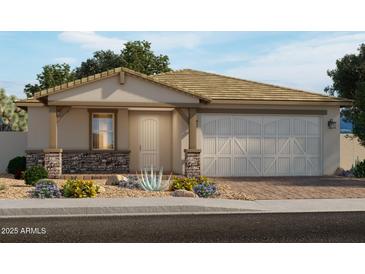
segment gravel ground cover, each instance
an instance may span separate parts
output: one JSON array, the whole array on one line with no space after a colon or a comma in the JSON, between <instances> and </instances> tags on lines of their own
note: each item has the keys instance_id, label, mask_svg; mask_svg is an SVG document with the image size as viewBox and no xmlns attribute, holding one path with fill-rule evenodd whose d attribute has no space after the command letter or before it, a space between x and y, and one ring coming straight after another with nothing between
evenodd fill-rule
<instances>
[{"instance_id":1,"label":"gravel ground cover","mask_svg":"<svg viewBox=\"0 0 365 274\"><path fill-rule=\"evenodd\" d=\"M150 192L142 190L124 188L116 186L109 185L105 185L106 179L97 179L93 180L96 184L102 187L102 191L98 194L97 198L112 198L133 197L137 198L142 197L172 197L172 192L168 191ZM15 180L12 175L6 174L0 174L0 185L4 185L5 189L1 190L0 186L0 199L27 199L32 198L31 193L34 187L26 185L23 180ZM252 200L255 198L241 191L237 190L232 190L231 186L227 184L217 182L219 194L211 198L231 199L246 200ZM66 180L62 179L54 180L61 189Z\"/></svg>"}]
</instances>

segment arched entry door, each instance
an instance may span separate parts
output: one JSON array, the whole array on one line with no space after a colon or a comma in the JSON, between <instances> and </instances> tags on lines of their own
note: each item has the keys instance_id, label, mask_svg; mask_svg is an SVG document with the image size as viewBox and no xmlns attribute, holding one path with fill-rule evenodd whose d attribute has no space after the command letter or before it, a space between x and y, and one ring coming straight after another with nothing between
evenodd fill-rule
<instances>
[{"instance_id":1,"label":"arched entry door","mask_svg":"<svg viewBox=\"0 0 365 274\"><path fill-rule=\"evenodd\" d=\"M153 116L147 115L142 115L139 120L139 165L140 169L149 168L152 166L156 169L159 168L159 122L158 118Z\"/></svg>"}]
</instances>

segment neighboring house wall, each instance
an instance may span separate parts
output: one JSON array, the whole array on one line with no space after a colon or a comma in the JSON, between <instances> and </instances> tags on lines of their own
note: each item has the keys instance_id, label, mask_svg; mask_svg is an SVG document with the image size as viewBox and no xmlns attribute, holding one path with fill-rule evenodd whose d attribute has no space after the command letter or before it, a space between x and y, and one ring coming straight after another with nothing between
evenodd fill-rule
<instances>
[{"instance_id":1,"label":"neighboring house wall","mask_svg":"<svg viewBox=\"0 0 365 274\"><path fill-rule=\"evenodd\" d=\"M105 79L69 90L64 92L48 96L48 102L56 101L67 102L67 101L78 102L116 103L120 102L125 103L125 102L158 103L199 103L199 99L195 97L182 93L160 85L151 83L145 80L129 76L125 76L125 84L120 84L118 75L110 78Z\"/></svg>"},{"instance_id":2,"label":"neighboring house wall","mask_svg":"<svg viewBox=\"0 0 365 274\"><path fill-rule=\"evenodd\" d=\"M25 156L26 142L27 136L27 132L0 132L0 173L5 173L6 171L9 160L17 156Z\"/></svg>"},{"instance_id":3,"label":"neighboring house wall","mask_svg":"<svg viewBox=\"0 0 365 274\"><path fill-rule=\"evenodd\" d=\"M149 115L153 116L158 118L159 124L159 152L160 166L164 168L164 171L169 172L172 170L172 111L129 111L129 140L130 160L130 171L133 172L139 171L139 137L138 132L139 124L139 120L142 116Z\"/></svg>"},{"instance_id":4,"label":"neighboring house wall","mask_svg":"<svg viewBox=\"0 0 365 274\"><path fill-rule=\"evenodd\" d=\"M340 167L345 169L346 170L351 169L352 165L356 163L356 161L360 161L365 159L365 147L360 144L357 138L353 138L353 134L341 134L341 163Z\"/></svg>"}]
</instances>

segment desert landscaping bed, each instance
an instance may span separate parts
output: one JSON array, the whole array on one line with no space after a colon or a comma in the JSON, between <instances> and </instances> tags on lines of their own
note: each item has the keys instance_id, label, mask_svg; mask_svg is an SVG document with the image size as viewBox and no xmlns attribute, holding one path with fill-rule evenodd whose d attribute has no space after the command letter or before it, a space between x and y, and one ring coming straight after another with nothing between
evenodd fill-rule
<instances>
[{"instance_id":1,"label":"desert landscaping bed","mask_svg":"<svg viewBox=\"0 0 365 274\"><path fill-rule=\"evenodd\" d=\"M172 191L147 191L136 189L132 189L111 185L106 185L106 179L94 179L93 181L99 186L101 186L101 190L96 198L114 198L133 197L137 198L144 197L172 197ZM3 185L5 187L2 191L0 188L0 199L27 199L32 198L32 192L35 188L32 186L26 185L23 180L17 180L13 178L13 175L9 174L0 174L0 185ZM244 193L239 191L233 191L229 185L222 183L216 183L218 190L218 194L209 198L233 199L244 200L252 200L255 198ZM64 183L65 183L66 179L58 179L53 181L61 188Z\"/></svg>"}]
</instances>

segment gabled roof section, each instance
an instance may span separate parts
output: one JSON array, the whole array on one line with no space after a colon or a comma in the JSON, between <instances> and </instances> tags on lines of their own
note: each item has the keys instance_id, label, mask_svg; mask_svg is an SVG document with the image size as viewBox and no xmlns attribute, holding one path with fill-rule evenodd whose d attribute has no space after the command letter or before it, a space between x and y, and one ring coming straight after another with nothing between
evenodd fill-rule
<instances>
[{"instance_id":1,"label":"gabled roof section","mask_svg":"<svg viewBox=\"0 0 365 274\"><path fill-rule=\"evenodd\" d=\"M173 85L168 84L145 74L137 72L133 70L126 68L122 67L118 67L110 70L79 79L50 88L40 91L35 93L33 99L37 99L61 92L95 82L101 80L115 76L119 75L121 73L127 73L131 75L151 82L157 84L161 85L192 96L197 97L202 100L208 102L211 100L207 97L195 93L180 87L176 87Z\"/></svg>"},{"instance_id":2,"label":"gabled roof section","mask_svg":"<svg viewBox=\"0 0 365 274\"><path fill-rule=\"evenodd\" d=\"M184 69L151 76L152 78L168 85L172 85L209 98L213 100L237 100L260 101L282 101L331 102L346 105L350 105L352 101L350 100L294 89L268 84L251 81L212 73L205 72L189 69Z\"/></svg>"},{"instance_id":3,"label":"gabled roof section","mask_svg":"<svg viewBox=\"0 0 365 274\"><path fill-rule=\"evenodd\" d=\"M298 103L303 102L310 103L328 103L343 106L352 106L352 100L345 99L296 89L289 88L232 77L190 69L185 69L149 76L124 67L117 68L93 75L44 90L35 93L34 97L24 100L17 101L17 105L21 107L25 107L30 105L37 106L43 105L47 100L47 96L68 90L124 73L169 88L200 99L205 102L215 101L221 103L228 103L232 101L239 103L242 101L253 102L275 102L279 103L286 102Z\"/></svg>"}]
</instances>

